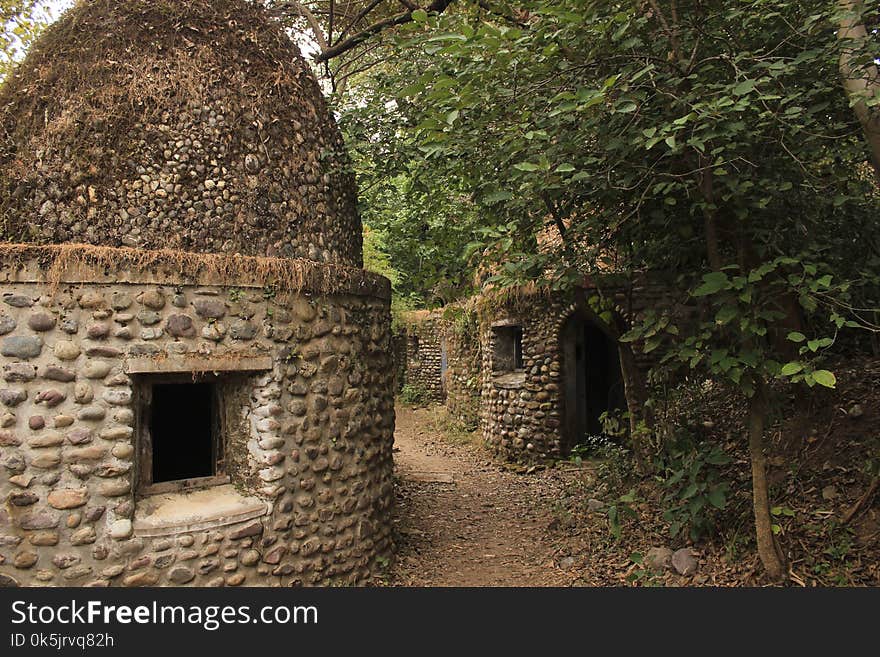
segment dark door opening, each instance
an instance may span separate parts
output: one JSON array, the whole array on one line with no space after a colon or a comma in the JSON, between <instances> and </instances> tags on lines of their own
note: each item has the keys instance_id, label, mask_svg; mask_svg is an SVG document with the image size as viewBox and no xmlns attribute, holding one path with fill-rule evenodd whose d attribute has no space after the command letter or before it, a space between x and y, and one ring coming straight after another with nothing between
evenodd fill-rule
<instances>
[{"instance_id":1,"label":"dark door opening","mask_svg":"<svg viewBox=\"0 0 880 657\"><path fill-rule=\"evenodd\" d=\"M583 442L586 437L602 434L601 415L606 412L626 408L617 344L594 324L574 314L566 323L561 334L564 375L564 410L565 426L564 445L566 451Z\"/></svg>"},{"instance_id":2,"label":"dark door opening","mask_svg":"<svg viewBox=\"0 0 880 657\"><path fill-rule=\"evenodd\" d=\"M175 384L152 384L149 425L152 444L152 483L157 483L215 476L217 430L214 385L207 383Z\"/></svg>"}]
</instances>

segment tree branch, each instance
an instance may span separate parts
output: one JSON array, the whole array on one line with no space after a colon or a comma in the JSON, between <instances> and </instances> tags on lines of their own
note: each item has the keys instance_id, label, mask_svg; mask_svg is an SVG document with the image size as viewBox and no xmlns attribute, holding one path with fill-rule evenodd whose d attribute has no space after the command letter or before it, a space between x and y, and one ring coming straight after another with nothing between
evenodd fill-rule
<instances>
[{"instance_id":1,"label":"tree branch","mask_svg":"<svg viewBox=\"0 0 880 657\"><path fill-rule=\"evenodd\" d=\"M671 26L655 0L648 0L651 7L655 13L664 30L670 39L673 50L673 57L676 61L680 61L680 46L677 31L677 24L675 27ZM674 18L677 17L677 13L674 2L672 8Z\"/></svg>"},{"instance_id":2,"label":"tree branch","mask_svg":"<svg viewBox=\"0 0 880 657\"><path fill-rule=\"evenodd\" d=\"M372 2L362 9L342 31L339 36L339 41L341 41L356 24L364 18L384 0L373 0Z\"/></svg>"},{"instance_id":3,"label":"tree branch","mask_svg":"<svg viewBox=\"0 0 880 657\"><path fill-rule=\"evenodd\" d=\"M867 106L866 100L872 96L880 94L880 83L878 83L878 67L874 64L854 64L854 51L858 50L859 45L866 42L868 38L867 30L860 19L863 8L861 1L851 0L838 0L838 7L841 15L837 38L844 43L840 53L839 66L843 86L852 104L852 108L863 129L866 143L875 172L875 180L880 186L880 115L875 108Z\"/></svg>"},{"instance_id":4,"label":"tree branch","mask_svg":"<svg viewBox=\"0 0 880 657\"><path fill-rule=\"evenodd\" d=\"M298 14L307 21L322 52L328 48L327 40L315 15L306 7L296 0L291 0L285 4L294 10ZM277 9L282 10L282 6Z\"/></svg>"},{"instance_id":5,"label":"tree branch","mask_svg":"<svg viewBox=\"0 0 880 657\"><path fill-rule=\"evenodd\" d=\"M325 49L316 57L316 62L322 63L347 52L372 36L386 29L407 23L412 20L412 10L381 20L369 26L362 31L345 40ZM428 12L442 13L455 0L433 0L424 10Z\"/></svg>"}]
</instances>

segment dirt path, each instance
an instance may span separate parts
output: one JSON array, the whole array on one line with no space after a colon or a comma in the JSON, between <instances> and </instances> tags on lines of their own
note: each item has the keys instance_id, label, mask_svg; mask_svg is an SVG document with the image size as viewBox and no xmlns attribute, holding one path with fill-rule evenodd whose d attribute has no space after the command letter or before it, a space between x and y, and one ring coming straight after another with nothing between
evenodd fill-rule
<instances>
[{"instance_id":1,"label":"dirt path","mask_svg":"<svg viewBox=\"0 0 880 657\"><path fill-rule=\"evenodd\" d=\"M432 410L398 407L395 461L398 480L396 525L400 543L393 584L412 586L558 586L571 584L572 572L560 568L548 528L553 522L552 505L564 483L549 473L528 476L510 472L491 462L488 455L474 444L457 444L442 440L432 425Z\"/></svg>"}]
</instances>

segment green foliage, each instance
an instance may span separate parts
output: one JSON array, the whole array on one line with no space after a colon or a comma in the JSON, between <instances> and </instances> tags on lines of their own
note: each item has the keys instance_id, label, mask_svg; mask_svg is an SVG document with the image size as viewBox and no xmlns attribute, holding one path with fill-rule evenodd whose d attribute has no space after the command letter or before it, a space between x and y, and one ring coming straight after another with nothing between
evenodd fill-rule
<instances>
[{"instance_id":1,"label":"green foliage","mask_svg":"<svg viewBox=\"0 0 880 657\"><path fill-rule=\"evenodd\" d=\"M341 116L340 123L352 160L360 191L360 212L375 238L364 250L370 249L370 262L378 265L380 273L393 263L395 293L416 307L438 306L468 295L473 285L474 261L466 247L473 242L478 219L476 209L465 194L454 184L437 181L429 185L421 177L428 174L419 161L414 144L400 133L397 122L401 120L393 103L375 103L383 97L378 89L390 79L386 73L376 73L376 78L363 79L345 98L339 98Z\"/></svg>"},{"instance_id":2,"label":"green foliage","mask_svg":"<svg viewBox=\"0 0 880 657\"><path fill-rule=\"evenodd\" d=\"M451 326L454 334L460 341L467 343L479 340L478 330L479 328L477 312L471 306L451 306L446 307L443 312L443 319L451 322Z\"/></svg>"},{"instance_id":3,"label":"green foliage","mask_svg":"<svg viewBox=\"0 0 880 657\"><path fill-rule=\"evenodd\" d=\"M638 515L634 508L638 500L635 489L632 489L625 494L620 496L611 504L607 507L607 515L609 523L609 530L611 535L618 540L622 537L623 523L626 518L635 519Z\"/></svg>"},{"instance_id":4,"label":"green foliage","mask_svg":"<svg viewBox=\"0 0 880 657\"><path fill-rule=\"evenodd\" d=\"M441 16L427 16L402 29L395 65L370 78L367 88L382 104L365 104L358 118L377 133L371 141L406 174L406 185L434 200L456 194L480 214L468 251L496 262L491 281L504 285L536 280L564 289L599 271L677 273L666 281L672 288L689 289L701 313L673 318L659 315L631 336L662 357L665 374L682 366L733 382L746 396L765 378L831 387L835 377L821 366L821 357L845 330L874 327L871 309L880 305L877 277L879 248L873 218L880 209L859 126L839 83L835 5L829 2L777 0L682 5L674 18L640 6L578 0L534 0L522 3L519 25L467 3ZM794 311L781 303L788 294L795 299L810 331L797 373L772 337L776 327ZM715 248L722 267L710 267L708 252ZM846 44L848 48L876 48L876 44Z\"/></svg>"},{"instance_id":5,"label":"green foliage","mask_svg":"<svg viewBox=\"0 0 880 657\"><path fill-rule=\"evenodd\" d=\"M39 34L53 15L57 15L58 6L64 7L69 2L51 3L44 0L0 0L0 81L4 80L13 68L16 62L21 60L33 41Z\"/></svg>"},{"instance_id":6,"label":"green foliage","mask_svg":"<svg viewBox=\"0 0 880 657\"><path fill-rule=\"evenodd\" d=\"M430 401L430 394L423 388L414 384L406 383L403 386L399 393L398 398L402 403L413 406L424 405Z\"/></svg>"},{"instance_id":7,"label":"green foliage","mask_svg":"<svg viewBox=\"0 0 880 657\"><path fill-rule=\"evenodd\" d=\"M719 446L706 442L695 441L685 434L667 445L658 463L658 479L665 492L663 500L665 508L664 519L670 523L670 533L674 538L686 531L693 540L703 538L714 529L717 512L726 508L730 484L724 479L721 467L729 463L730 459Z\"/></svg>"},{"instance_id":8,"label":"green foliage","mask_svg":"<svg viewBox=\"0 0 880 657\"><path fill-rule=\"evenodd\" d=\"M601 459L607 457L612 454L617 446L607 435L601 434L599 435L588 435L583 437L581 441L570 450L569 459L579 466L585 459L593 457Z\"/></svg>"},{"instance_id":9,"label":"green foliage","mask_svg":"<svg viewBox=\"0 0 880 657\"><path fill-rule=\"evenodd\" d=\"M830 264L813 262L805 254L798 257L778 257L744 273L735 265L704 275L700 284L691 291L691 296L700 306L703 319L696 322L686 317L686 325L670 311L650 312L622 338L622 342L639 342L645 354L655 351L662 354L659 362L667 375L681 367L689 372L701 371L711 378L733 386L749 397L754 393L756 382L772 379L834 388L837 379L833 373L820 367L821 360L836 341L840 331L850 328L870 327L869 323L845 318L839 311L841 306L853 303L852 284L834 285ZM798 299L800 307L808 313L815 333L809 338L799 331L787 332L786 340L798 346L799 360L784 363L777 359L783 355L768 338L786 315L780 308L779 299Z\"/></svg>"},{"instance_id":10,"label":"green foliage","mask_svg":"<svg viewBox=\"0 0 880 657\"><path fill-rule=\"evenodd\" d=\"M387 252L386 240L383 233L372 229L365 223L363 229L363 251L364 269L381 275L389 279L393 289L397 288L401 281L400 273L395 269Z\"/></svg>"}]
</instances>

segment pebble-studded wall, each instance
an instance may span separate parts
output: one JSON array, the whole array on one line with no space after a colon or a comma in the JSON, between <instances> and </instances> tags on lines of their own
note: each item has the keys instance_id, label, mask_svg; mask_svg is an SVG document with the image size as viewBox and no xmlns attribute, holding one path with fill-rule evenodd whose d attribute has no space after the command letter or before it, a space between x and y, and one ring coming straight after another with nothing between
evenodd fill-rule
<instances>
[{"instance_id":1,"label":"pebble-studded wall","mask_svg":"<svg viewBox=\"0 0 880 657\"><path fill-rule=\"evenodd\" d=\"M251 278L212 284L175 274L170 262L157 277L155 267L105 272L99 266L49 284L39 262L50 260L54 253L35 247L24 270L12 257L3 257L0 302L0 500L0 583L75 585L267 585L359 583L376 574L376 557L390 552L390 528L393 410L387 281L355 270L333 295L312 290L268 292ZM156 374L180 371L195 382L200 371L236 377L238 383L226 400L230 421L224 432L229 484L162 495L145 495L138 476L139 444L138 390Z\"/></svg>"},{"instance_id":2,"label":"pebble-studded wall","mask_svg":"<svg viewBox=\"0 0 880 657\"><path fill-rule=\"evenodd\" d=\"M481 349L476 314L468 305L453 304L444 309L431 312L419 311L403 314L402 328L394 336L398 354L399 380L422 391L427 399L444 403L452 416L464 426L474 427L478 424L481 377L480 373Z\"/></svg>"},{"instance_id":3,"label":"pebble-studded wall","mask_svg":"<svg viewBox=\"0 0 880 657\"><path fill-rule=\"evenodd\" d=\"M418 397L441 403L445 398L445 387L443 379L442 362L443 338L438 326L439 317L432 314L416 313L418 320L410 323L404 331L402 341L404 346L405 366L404 386L409 386Z\"/></svg>"},{"instance_id":4,"label":"pebble-studded wall","mask_svg":"<svg viewBox=\"0 0 880 657\"><path fill-rule=\"evenodd\" d=\"M542 296L525 303L508 304L484 310L481 324L482 366L487 375L483 378L480 416L482 433L485 441L496 452L510 459L556 457L561 455L563 447L561 394L561 351L559 343L559 330L569 310L569 303L551 296ZM500 322L507 326L522 327L522 366L515 371L497 371L494 361L499 333L493 329Z\"/></svg>"},{"instance_id":5,"label":"pebble-studded wall","mask_svg":"<svg viewBox=\"0 0 880 657\"><path fill-rule=\"evenodd\" d=\"M103 245L299 258L361 266L362 242L352 176L339 132L331 118L314 76L280 25L268 18L258 4L235 0L94 0L79 4L48 29L0 92L0 183L4 196L0 209L0 239L41 243L78 242Z\"/></svg>"},{"instance_id":6,"label":"pebble-studded wall","mask_svg":"<svg viewBox=\"0 0 880 657\"><path fill-rule=\"evenodd\" d=\"M587 323L598 327L604 324L591 308L589 298L598 294L595 288L587 287L569 294L537 289L523 296L486 294L457 306L428 313L410 313L406 318L409 347L404 378L432 391L440 390L439 355L442 349L447 355L444 396L431 395L445 401L448 410L461 421L479 426L484 440L491 449L508 460L537 460L565 456L579 438L566 435L565 362L562 333L567 320L578 314ZM607 286L608 301L620 317L635 317L650 307L675 305L668 295L669 287L652 280L625 286L618 282ZM477 308L478 325L470 329L463 312L467 308ZM642 357L635 361L641 377L651 366L650 359ZM615 328L604 326L613 349ZM418 344L418 356L413 358L413 347ZM522 361L515 363L515 350ZM514 349L515 339L521 344Z\"/></svg>"}]
</instances>

